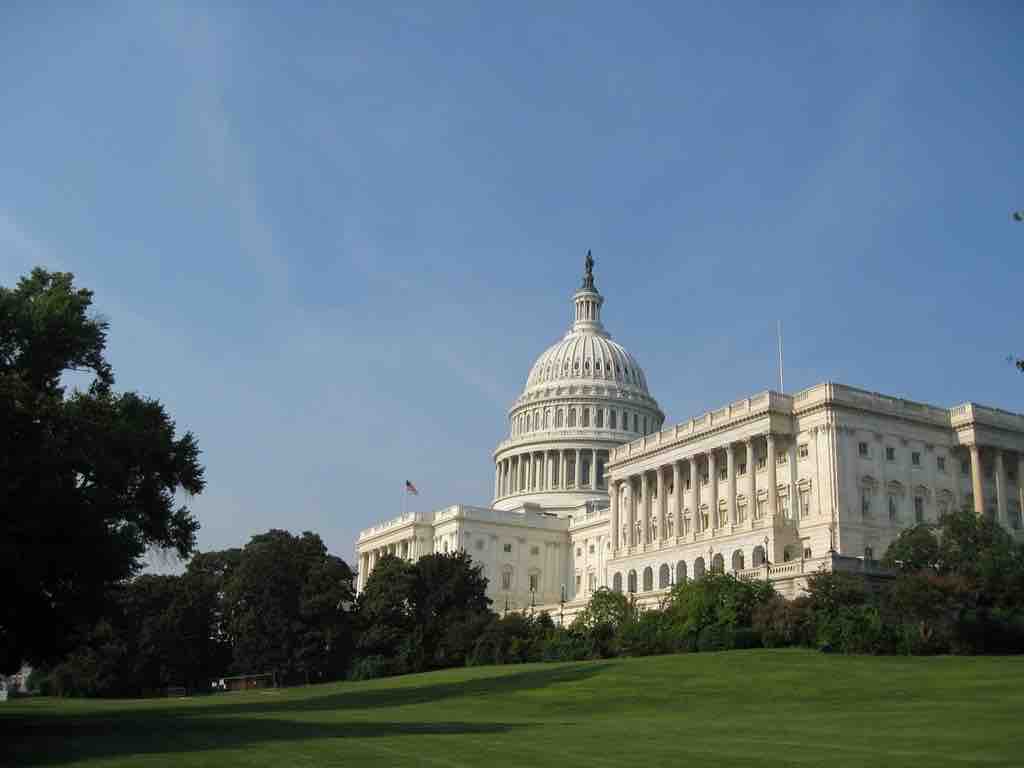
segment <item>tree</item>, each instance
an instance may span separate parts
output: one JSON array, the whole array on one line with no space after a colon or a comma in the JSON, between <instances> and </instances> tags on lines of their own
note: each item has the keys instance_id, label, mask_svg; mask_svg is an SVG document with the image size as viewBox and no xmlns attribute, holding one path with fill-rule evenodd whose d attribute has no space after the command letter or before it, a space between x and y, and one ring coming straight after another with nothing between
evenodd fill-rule
<instances>
[{"instance_id":1,"label":"tree","mask_svg":"<svg viewBox=\"0 0 1024 768\"><path fill-rule=\"evenodd\" d=\"M0 672L14 672L24 659L36 664L57 658L75 644L77 631L91 628L102 613L110 588L136 573L147 547L174 548L183 558L193 551L198 525L187 506L175 504L175 493L199 494L205 486L197 442L189 431L177 438L175 424L159 402L134 393L115 393L113 372L105 357L108 322L91 314L93 292L73 287L73 275L36 269L13 289L0 287L0 510L0 581L4 586L4 599L0 603ZM87 388L66 393L66 382L81 373L91 377Z\"/></svg>"},{"instance_id":2,"label":"tree","mask_svg":"<svg viewBox=\"0 0 1024 768\"><path fill-rule=\"evenodd\" d=\"M411 563L386 553L376 562L357 601L358 648L360 655L366 658L378 658L382 673L387 674L405 671L399 663L399 654L404 644L412 634L415 623L413 608L415 571Z\"/></svg>"},{"instance_id":3,"label":"tree","mask_svg":"<svg viewBox=\"0 0 1024 768\"><path fill-rule=\"evenodd\" d=\"M375 566L358 601L359 627L358 647L366 666L376 674L392 674L465 664L472 654L477 640L489 621L490 600L486 595L487 581L468 555L461 552L426 555L413 564L389 555L383 556Z\"/></svg>"},{"instance_id":4,"label":"tree","mask_svg":"<svg viewBox=\"0 0 1024 768\"><path fill-rule=\"evenodd\" d=\"M322 679L330 672L344 668L349 645L349 614L345 607L352 597L352 572L342 560L329 555L320 537L310 531L296 537L284 530L272 530L253 537L241 552L226 581L224 598L227 630L233 643L233 667L238 673L273 672L283 681L296 674Z\"/></svg>"}]
</instances>

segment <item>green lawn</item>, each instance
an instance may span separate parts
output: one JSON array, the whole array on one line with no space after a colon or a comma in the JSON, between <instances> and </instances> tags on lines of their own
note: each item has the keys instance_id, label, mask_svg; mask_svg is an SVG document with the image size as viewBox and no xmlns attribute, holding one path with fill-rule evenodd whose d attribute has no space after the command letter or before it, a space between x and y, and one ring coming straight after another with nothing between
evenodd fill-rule
<instances>
[{"instance_id":1,"label":"green lawn","mask_svg":"<svg viewBox=\"0 0 1024 768\"><path fill-rule=\"evenodd\" d=\"M386 680L177 700L107 701L19 700L0 705L0 763L22 766L348 766L353 765L528 766L807 766L1024 766L1024 658L880 658L832 656L808 651L780 650L683 655L580 663L462 669Z\"/></svg>"}]
</instances>

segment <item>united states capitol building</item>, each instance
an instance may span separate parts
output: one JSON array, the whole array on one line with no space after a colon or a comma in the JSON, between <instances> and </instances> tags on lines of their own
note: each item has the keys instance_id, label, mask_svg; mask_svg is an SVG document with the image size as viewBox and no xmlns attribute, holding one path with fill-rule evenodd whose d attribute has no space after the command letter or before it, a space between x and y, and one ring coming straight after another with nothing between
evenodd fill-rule
<instances>
[{"instance_id":1,"label":"united states capitol building","mask_svg":"<svg viewBox=\"0 0 1024 768\"><path fill-rule=\"evenodd\" d=\"M642 605L655 603L676 583L712 572L731 573L742 579L770 579L785 596L799 594L809 575L822 569L871 571L900 530L961 506L992 517L1020 536L1024 501L1024 416L968 402L948 409L826 382L795 393L764 391L669 425L636 359L605 330L601 318L604 299L595 286L590 255L581 288L573 294L574 321L564 337L541 354L529 372L524 390L508 412L509 435L494 449L494 498L489 506L454 505L430 512L408 513L361 531L357 545L359 591L384 553L413 560L427 553L463 550L483 567L495 610L547 609L568 619L601 587L632 593Z\"/></svg>"}]
</instances>

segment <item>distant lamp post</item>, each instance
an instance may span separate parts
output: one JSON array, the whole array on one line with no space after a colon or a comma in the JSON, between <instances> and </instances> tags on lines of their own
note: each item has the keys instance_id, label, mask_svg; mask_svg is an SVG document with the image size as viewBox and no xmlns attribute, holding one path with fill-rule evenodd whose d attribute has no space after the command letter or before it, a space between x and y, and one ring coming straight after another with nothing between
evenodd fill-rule
<instances>
[{"instance_id":1,"label":"distant lamp post","mask_svg":"<svg viewBox=\"0 0 1024 768\"><path fill-rule=\"evenodd\" d=\"M509 610L509 599L510 598L506 597L505 602L503 617L506 616Z\"/></svg>"},{"instance_id":2,"label":"distant lamp post","mask_svg":"<svg viewBox=\"0 0 1024 768\"><path fill-rule=\"evenodd\" d=\"M530 590L531 596L531 617L533 616L535 607L535 587L531 586Z\"/></svg>"},{"instance_id":3,"label":"distant lamp post","mask_svg":"<svg viewBox=\"0 0 1024 768\"><path fill-rule=\"evenodd\" d=\"M564 626L564 605L566 601L566 585L562 582L560 589L560 620L559 625L560 627Z\"/></svg>"}]
</instances>

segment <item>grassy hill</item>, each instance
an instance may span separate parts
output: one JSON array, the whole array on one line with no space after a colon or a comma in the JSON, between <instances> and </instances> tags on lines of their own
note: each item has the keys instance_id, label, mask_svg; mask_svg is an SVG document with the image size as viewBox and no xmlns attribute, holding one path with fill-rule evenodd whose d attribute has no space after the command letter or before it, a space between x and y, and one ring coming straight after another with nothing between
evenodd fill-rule
<instances>
[{"instance_id":1,"label":"grassy hill","mask_svg":"<svg viewBox=\"0 0 1024 768\"><path fill-rule=\"evenodd\" d=\"M589 766L666 765L739 766L1024 766L1024 658L893 658L837 657L797 649L684 655L578 663L460 669L384 680L175 700L93 701L19 700L0 705L0 764L23 766L349 766Z\"/></svg>"}]
</instances>

